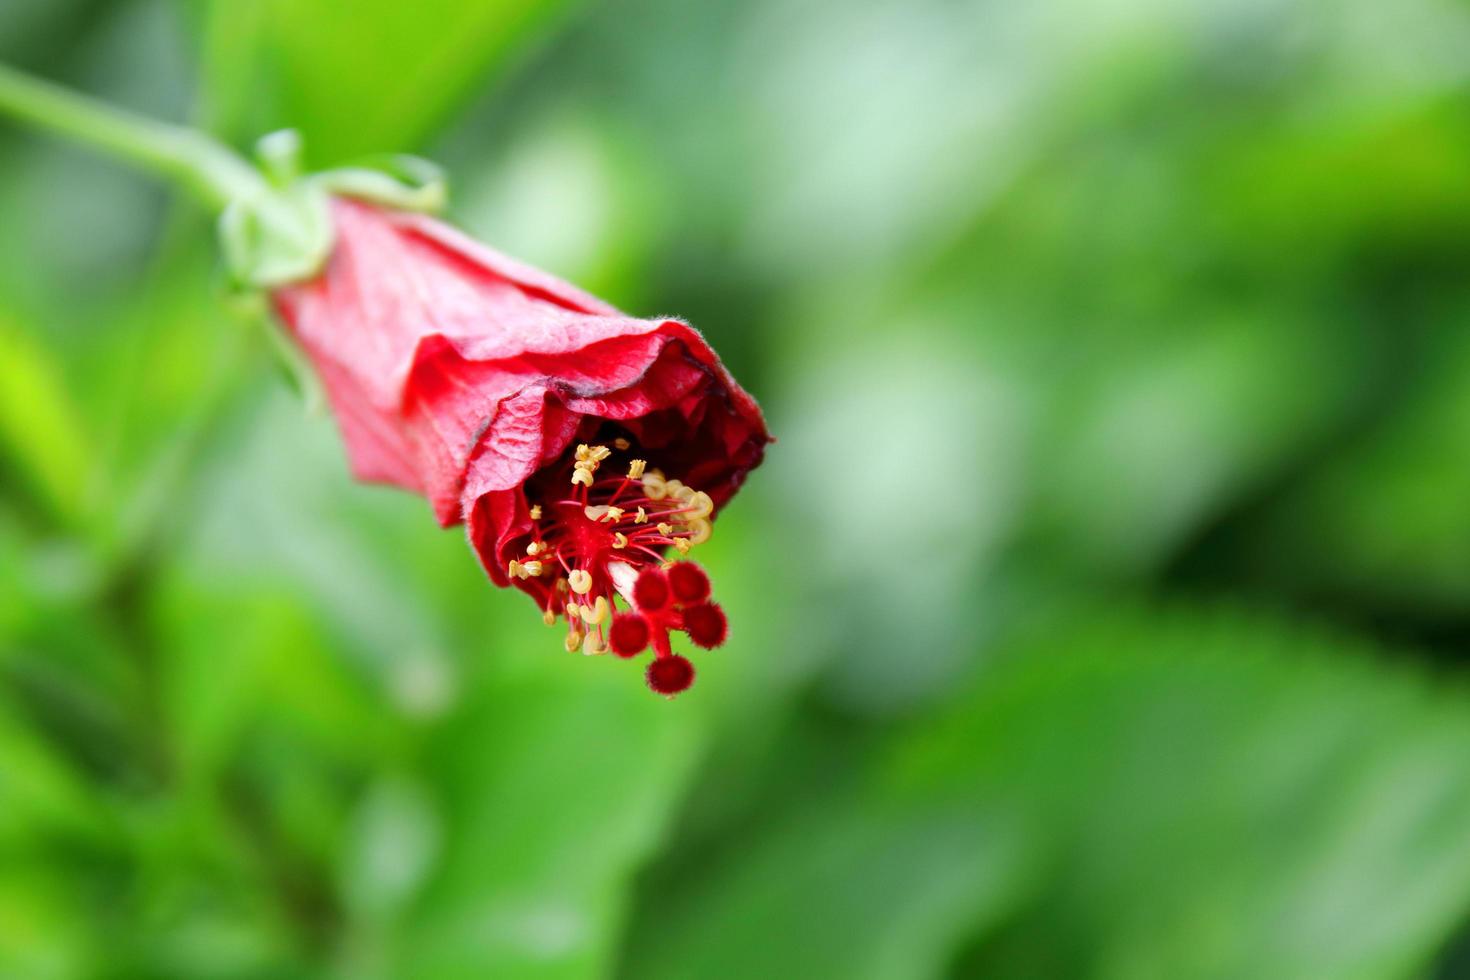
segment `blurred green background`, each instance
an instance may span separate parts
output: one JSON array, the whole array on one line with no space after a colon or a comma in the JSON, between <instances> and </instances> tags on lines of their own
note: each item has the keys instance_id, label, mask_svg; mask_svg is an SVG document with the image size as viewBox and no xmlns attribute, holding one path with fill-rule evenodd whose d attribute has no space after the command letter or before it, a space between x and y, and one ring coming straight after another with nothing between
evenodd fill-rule
<instances>
[{"instance_id":1,"label":"blurred green background","mask_svg":"<svg viewBox=\"0 0 1470 980\"><path fill-rule=\"evenodd\" d=\"M724 516L706 558L734 626L732 643L697 659L701 682L672 704L647 694L636 665L564 654L523 597L490 588L458 532L437 530L422 500L350 482L330 417L303 411L248 306L225 295L207 214L150 179L0 120L0 977L224 978L1373 978L1470 976L1470 6L1434 0L995 0L617 0L0 0L0 60L162 118L199 124L242 148L271 127L299 126L318 166L378 151L421 151L449 168L458 224L641 315L677 313L700 325L765 408L780 442Z\"/></svg>"}]
</instances>

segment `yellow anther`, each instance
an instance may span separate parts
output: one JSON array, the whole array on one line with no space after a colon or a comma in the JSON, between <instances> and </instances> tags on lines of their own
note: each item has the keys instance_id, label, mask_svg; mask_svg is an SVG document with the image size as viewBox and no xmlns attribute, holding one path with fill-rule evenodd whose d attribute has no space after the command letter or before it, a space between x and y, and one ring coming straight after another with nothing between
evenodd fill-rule
<instances>
[{"instance_id":1,"label":"yellow anther","mask_svg":"<svg viewBox=\"0 0 1470 980\"><path fill-rule=\"evenodd\" d=\"M539 521L542 516L542 506L538 504L532 506L530 509L530 518L534 521Z\"/></svg>"},{"instance_id":2,"label":"yellow anther","mask_svg":"<svg viewBox=\"0 0 1470 980\"><path fill-rule=\"evenodd\" d=\"M592 474L590 470L578 467L574 469L574 472L571 478L571 485L580 485L591 487L594 481Z\"/></svg>"},{"instance_id":3,"label":"yellow anther","mask_svg":"<svg viewBox=\"0 0 1470 980\"><path fill-rule=\"evenodd\" d=\"M522 566L520 562L512 558L508 563L507 572L508 577L513 578L517 578L521 577L521 572Z\"/></svg>"},{"instance_id":4,"label":"yellow anther","mask_svg":"<svg viewBox=\"0 0 1470 980\"><path fill-rule=\"evenodd\" d=\"M691 488L680 483L676 488L670 488L670 495L676 499L687 504L692 500L697 492Z\"/></svg>"},{"instance_id":5,"label":"yellow anther","mask_svg":"<svg viewBox=\"0 0 1470 980\"><path fill-rule=\"evenodd\" d=\"M546 626L554 626L558 617L556 615L549 607L543 611L542 619Z\"/></svg>"},{"instance_id":6,"label":"yellow anther","mask_svg":"<svg viewBox=\"0 0 1470 980\"><path fill-rule=\"evenodd\" d=\"M684 485L681 481L675 479L665 481L664 487L666 496L677 498Z\"/></svg>"},{"instance_id":7,"label":"yellow anther","mask_svg":"<svg viewBox=\"0 0 1470 980\"><path fill-rule=\"evenodd\" d=\"M568 633L564 642L564 646L567 652L574 652L581 646L583 639L583 633L579 627L573 625Z\"/></svg>"},{"instance_id":8,"label":"yellow anther","mask_svg":"<svg viewBox=\"0 0 1470 980\"><path fill-rule=\"evenodd\" d=\"M587 594L592 588L592 576L586 570L578 569L570 573L568 580L571 589L578 594L583 595Z\"/></svg>"},{"instance_id":9,"label":"yellow anther","mask_svg":"<svg viewBox=\"0 0 1470 980\"><path fill-rule=\"evenodd\" d=\"M589 625L595 625L605 620L608 616L609 606L605 596L598 596L594 604L582 604L579 610L580 618Z\"/></svg>"},{"instance_id":10,"label":"yellow anther","mask_svg":"<svg viewBox=\"0 0 1470 980\"><path fill-rule=\"evenodd\" d=\"M608 523L616 523L620 521L625 512L623 509L615 506L607 506L604 520Z\"/></svg>"},{"instance_id":11,"label":"yellow anther","mask_svg":"<svg viewBox=\"0 0 1470 980\"><path fill-rule=\"evenodd\" d=\"M712 523L706 518L701 517L692 519L689 523L690 533L689 542L694 545L701 544L708 540L712 533Z\"/></svg>"},{"instance_id":12,"label":"yellow anther","mask_svg":"<svg viewBox=\"0 0 1470 980\"><path fill-rule=\"evenodd\" d=\"M581 606L578 602L570 601L565 604L566 614L570 622L574 622L579 618Z\"/></svg>"},{"instance_id":13,"label":"yellow anther","mask_svg":"<svg viewBox=\"0 0 1470 980\"><path fill-rule=\"evenodd\" d=\"M614 534L613 539L613 548L618 549L626 548L628 544L628 540L625 534L620 532Z\"/></svg>"},{"instance_id":14,"label":"yellow anther","mask_svg":"<svg viewBox=\"0 0 1470 980\"><path fill-rule=\"evenodd\" d=\"M674 547L683 555L687 555L691 546L690 541L685 538L681 537L673 539Z\"/></svg>"},{"instance_id":15,"label":"yellow anther","mask_svg":"<svg viewBox=\"0 0 1470 980\"><path fill-rule=\"evenodd\" d=\"M609 457L612 452L604 445L591 446L584 444L580 444L575 451L575 457L578 462L589 463L594 465Z\"/></svg>"},{"instance_id":16,"label":"yellow anther","mask_svg":"<svg viewBox=\"0 0 1470 980\"><path fill-rule=\"evenodd\" d=\"M569 586L566 578L558 578L555 583L555 589L560 593L564 594L569 591Z\"/></svg>"},{"instance_id":17,"label":"yellow anther","mask_svg":"<svg viewBox=\"0 0 1470 980\"><path fill-rule=\"evenodd\" d=\"M533 556L537 554L545 548L544 542L532 541L526 547L526 551L527 555Z\"/></svg>"},{"instance_id":18,"label":"yellow anther","mask_svg":"<svg viewBox=\"0 0 1470 980\"><path fill-rule=\"evenodd\" d=\"M629 464L628 475L629 479L641 479L644 475L646 467L646 461L641 459L632 459Z\"/></svg>"},{"instance_id":19,"label":"yellow anther","mask_svg":"<svg viewBox=\"0 0 1470 980\"><path fill-rule=\"evenodd\" d=\"M673 530L673 526L666 522L662 522L657 525L658 532L666 536L671 535Z\"/></svg>"},{"instance_id":20,"label":"yellow anther","mask_svg":"<svg viewBox=\"0 0 1470 980\"><path fill-rule=\"evenodd\" d=\"M613 439L613 443L616 448L621 451L626 451L632 446L628 439L621 437Z\"/></svg>"},{"instance_id":21,"label":"yellow anther","mask_svg":"<svg viewBox=\"0 0 1470 980\"><path fill-rule=\"evenodd\" d=\"M686 501L695 518L707 518L711 516L714 506L712 500L708 494L702 491L697 491Z\"/></svg>"},{"instance_id":22,"label":"yellow anther","mask_svg":"<svg viewBox=\"0 0 1470 980\"><path fill-rule=\"evenodd\" d=\"M588 633L582 647L582 651L584 655L591 656L601 655L609 652L609 648L604 637L599 633Z\"/></svg>"},{"instance_id":23,"label":"yellow anther","mask_svg":"<svg viewBox=\"0 0 1470 980\"><path fill-rule=\"evenodd\" d=\"M542 561L536 560L525 562L522 566L522 578L535 577L539 577L543 572L545 567Z\"/></svg>"},{"instance_id":24,"label":"yellow anther","mask_svg":"<svg viewBox=\"0 0 1470 980\"><path fill-rule=\"evenodd\" d=\"M647 498L655 501L664 499L667 494L666 484L661 473L656 470L648 470L642 478L642 489Z\"/></svg>"},{"instance_id":25,"label":"yellow anther","mask_svg":"<svg viewBox=\"0 0 1470 980\"><path fill-rule=\"evenodd\" d=\"M606 447L601 446L589 448L582 444L577 451L577 459L574 463L573 483L590 481L594 472L598 469L601 460L605 458L609 453Z\"/></svg>"},{"instance_id":26,"label":"yellow anther","mask_svg":"<svg viewBox=\"0 0 1470 980\"><path fill-rule=\"evenodd\" d=\"M647 522L647 514L645 509L641 506L637 508L634 520L634 524L643 524Z\"/></svg>"},{"instance_id":27,"label":"yellow anther","mask_svg":"<svg viewBox=\"0 0 1470 980\"><path fill-rule=\"evenodd\" d=\"M609 509L606 505L584 506L584 514L588 520L595 522L600 521L607 513Z\"/></svg>"}]
</instances>

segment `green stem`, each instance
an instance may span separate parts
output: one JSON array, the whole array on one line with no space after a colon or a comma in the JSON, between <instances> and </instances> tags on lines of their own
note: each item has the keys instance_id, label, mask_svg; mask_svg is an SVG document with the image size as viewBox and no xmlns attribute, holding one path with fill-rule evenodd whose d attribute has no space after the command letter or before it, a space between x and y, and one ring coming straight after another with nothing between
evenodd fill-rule
<instances>
[{"instance_id":1,"label":"green stem","mask_svg":"<svg viewBox=\"0 0 1470 980\"><path fill-rule=\"evenodd\" d=\"M271 190L262 175L225 145L195 130L159 122L102 103L26 75L0 63L0 112L65 136L128 161L149 171L186 184L209 205L220 207L231 201L257 201Z\"/></svg>"}]
</instances>

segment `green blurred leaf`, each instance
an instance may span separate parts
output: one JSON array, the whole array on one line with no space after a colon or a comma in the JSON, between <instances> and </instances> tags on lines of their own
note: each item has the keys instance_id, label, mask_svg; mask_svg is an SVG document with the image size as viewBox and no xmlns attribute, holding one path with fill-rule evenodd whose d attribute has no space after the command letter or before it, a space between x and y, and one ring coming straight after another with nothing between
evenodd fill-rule
<instances>
[{"instance_id":1,"label":"green blurred leaf","mask_svg":"<svg viewBox=\"0 0 1470 980\"><path fill-rule=\"evenodd\" d=\"M671 878L657 877L649 884L626 942L619 976L642 978L721 977L837 977L872 980L940 975L951 953L973 930L1006 914L1034 875L1030 830L998 810L986 814L891 794L867 777L852 785L833 768L797 765L780 786L781 793L746 801L749 813L725 835L672 851L681 861ZM832 767L854 764L854 757L837 754L825 760ZM777 755L789 765L792 745Z\"/></svg>"},{"instance_id":2,"label":"green blurred leaf","mask_svg":"<svg viewBox=\"0 0 1470 980\"><path fill-rule=\"evenodd\" d=\"M488 685L436 736L425 768L443 809L444 851L437 871L408 918L388 976L455 977L606 977L615 951L629 877L659 844L700 743L690 698L670 705L629 688L631 665L604 661L599 664L574 664L583 671L559 671L546 661L533 678L499 680Z\"/></svg>"},{"instance_id":3,"label":"green blurred leaf","mask_svg":"<svg viewBox=\"0 0 1470 980\"><path fill-rule=\"evenodd\" d=\"M15 473L28 482L53 517L67 524L78 521L86 498L88 478L92 471L90 446L60 373L46 349L36 344L15 324L0 314L0 454Z\"/></svg>"},{"instance_id":4,"label":"green blurred leaf","mask_svg":"<svg viewBox=\"0 0 1470 980\"><path fill-rule=\"evenodd\" d=\"M84 908L56 876L35 867L21 867L16 863L7 863L6 873L0 881L0 974L40 980L67 980L96 970L100 952L91 934Z\"/></svg>"},{"instance_id":5,"label":"green blurred leaf","mask_svg":"<svg viewBox=\"0 0 1470 980\"><path fill-rule=\"evenodd\" d=\"M167 601L159 616L165 645L164 698L173 743L184 776L198 780L216 779L241 749L243 741L264 723L289 729L291 741L311 744L313 758L371 759L390 750L396 733L393 726L386 724L379 692L368 690L350 663L337 657L300 605L270 590L238 588L229 596L181 582L159 592ZM234 624L227 630L219 629L221 622Z\"/></svg>"},{"instance_id":6,"label":"green blurred leaf","mask_svg":"<svg viewBox=\"0 0 1470 980\"><path fill-rule=\"evenodd\" d=\"M941 714L888 730L869 752L859 742L777 777L776 793L753 800L747 821L711 850L686 853L644 896L623 974L634 977L799 975L889 978L936 976L965 947L963 976L1366 978L1403 976L1429 959L1470 906L1470 844L1461 831L1470 816L1470 719L1459 688L1439 693L1413 671L1375 663L1361 645L1310 629L1223 612L1123 608L1096 613L1057 614L1006 646L1008 664L993 669Z\"/></svg>"},{"instance_id":7,"label":"green blurred leaf","mask_svg":"<svg viewBox=\"0 0 1470 980\"><path fill-rule=\"evenodd\" d=\"M20 722L16 704L9 698L0 700L0 815L0 849L59 835L78 841L103 841L118 829L104 809L100 808L97 788L87 780L86 774L35 729Z\"/></svg>"},{"instance_id":8,"label":"green blurred leaf","mask_svg":"<svg viewBox=\"0 0 1470 980\"><path fill-rule=\"evenodd\" d=\"M330 0L308 3L291 0L221 0L210 5L205 26L205 63L213 117L234 135L248 137L286 126L302 130L307 156L316 166L340 162L362 154L414 150L476 81L502 68L572 0L427 0L410 4L394 0Z\"/></svg>"},{"instance_id":9,"label":"green blurred leaf","mask_svg":"<svg viewBox=\"0 0 1470 980\"><path fill-rule=\"evenodd\" d=\"M1364 423L1338 450L1269 502L1258 523L1222 546L1227 557L1274 588L1342 599L1353 605L1422 619L1470 611L1470 508L1470 454L1461 449L1470 445L1470 345L1464 332L1465 312L1446 313L1444 326L1397 347L1397 357L1414 366L1408 375L1394 380L1395 395L1380 416Z\"/></svg>"},{"instance_id":10,"label":"green blurred leaf","mask_svg":"<svg viewBox=\"0 0 1470 980\"><path fill-rule=\"evenodd\" d=\"M1413 668L1392 668L1359 644L1328 633L1228 612L1119 609L1049 621L1018 647L1018 660L900 748L891 759L896 785L986 807L1022 803L1047 842L1054 878L992 944L979 937L969 967L984 975L1025 975L1037 969L1078 977L1399 977L1421 968L1454 931L1470 902L1470 844L1461 831L1470 816L1470 719L1460 685L1439 691Z\"/></svg>"}]
</instances>

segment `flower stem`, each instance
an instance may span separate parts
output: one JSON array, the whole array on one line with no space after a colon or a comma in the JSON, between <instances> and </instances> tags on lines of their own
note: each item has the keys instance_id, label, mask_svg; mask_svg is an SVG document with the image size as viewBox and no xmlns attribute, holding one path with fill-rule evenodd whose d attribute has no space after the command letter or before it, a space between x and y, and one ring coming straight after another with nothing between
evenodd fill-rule
<instances>
[{"instance_id":1,"label":"flower stem","mask_svg":"<svg viewBox=\"0 0 1470 980\"><path fill-rule=\"evenodd\" d=\"M262 175L246 161L223 144L198 131L149 119L108 105L22 73L0 63L0 112L128 161L145 170L184 184L215 208L237 200L255 201L271 190Z\"/></svg>"}]
</instances>

